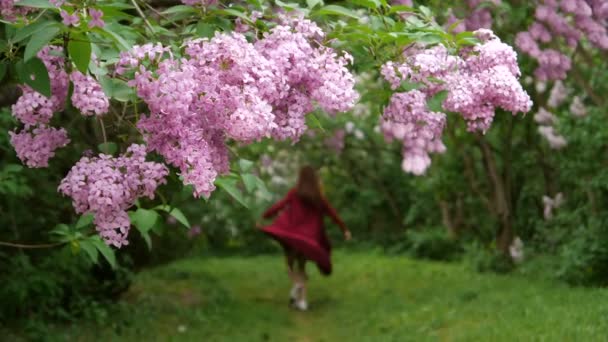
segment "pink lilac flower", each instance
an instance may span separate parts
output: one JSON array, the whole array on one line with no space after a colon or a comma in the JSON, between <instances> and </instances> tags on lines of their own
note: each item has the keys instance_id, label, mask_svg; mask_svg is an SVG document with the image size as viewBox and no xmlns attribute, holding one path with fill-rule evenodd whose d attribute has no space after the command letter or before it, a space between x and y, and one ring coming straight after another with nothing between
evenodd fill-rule
<instances>
[{"instance_id":1,"label":"pink lilac flower","mask_svg":"<svg viewBox=\"0 0 608 342\"><path fill-rule=\"evenodd\" d=\"M565 79L568 72L572 66L566 51L560 51L549 47L554 42L560 39L564 40L569 48L576 48L581 40L585 39L597 48L604 50L608 49L608 31L606 25L606 9L608 5L605 1L587 0L573 0L551 1L536 2L535 21L529 26L527 31L518 33L516 37L516 46L523 52L529 55L539 63L535 73L536 78L547 81Z\"/></svg>"},{"instance_id":2,"label":"pink lilac flower","mask_svg":"<svg viewBox=\"0 0 608 342\"><path fill-rule=\"evenodd\" d=\"M62 20L63 24L67 26L78 26L80 22L80 20L79 16L77 12L72 13L74 14L70 14L66 11L61 9L60 13Z\"/></svg>"},{"instance_id":3,"label":"pink lilac flower","mask_svg":"<svg viewBox=\"0 0 608 342\"><path fill-rule=\"evenodd\" d=\"M64 128L59 129L43 126L38 127L27 127L18 133L14 132L9 132L11 145L13 146L19 159L26 165L31 168L37 168L48 167L48 162L55 154L56 149L66 146L70 141Z\"/></svg>"},{"instance_id":4,"label":"pink lilac flower","mask_svg":"<svg viewBox=\"0 0 608 342\"><path fill-rule=\"evenodd\" d=\"M550 148L558 150L564 148L567 144L566 138L556 132L553 126L539 126L538 130L540 134L544 137L549 144Z\"/></svg>"},{"instance_id":5,"label":"pink lilac flower","mask_svg":"<svg viewBox=\"0 0 608 342\"><path fill-rule=\"evenodd\" d=\"M441 141L441 137L446 119L445 114L429 111L426 107L426 95L417 89L404 93L397 93L392 96L389 104L385 109L381 121L381 129L387 141L398 140L403 144L403 160L402 167L404 171L419 175L424 174L431 163L429 153L445 153L445 147Z\"/></svg>"},{"instance_id":6,"label":"pink lilac flower","mask_svg":"<svg viewBox=\"0 0 608 342\"><path fill-rule=\"evenodd\" d=\"M547 105L552 108L556 108L560 106L566 99L569 95L569 91L565 86L563 82L558 80L554 84L550 92L549 98L547 101Z\"/></svg>"},{"instance_id":7,"label":"pink lilac flower","mask_svg":"<svg viewBox=\"0 0 608 342\"><path fill-rule=\"evenodd\" d=\"M201 234L202 232L202 230L200 226L198 225L194 225L189 229L188 233L188 237L192 239L193 238Z\"/></svg>"},{"instance_id":8,"label":"pink lilac flower","mask_svg":"<svg viewBox=\"0 0 608 342\"><path fill-rule=\"evenodd\" d=\"M563 204L564 200L563 194L560 192L561 193L557 193L552 199L551 197L546 195L542 197L544 208L544 212L543 210L545 220L549 220L553 218L553 211L558 208Z\"/></svg>"},{"instance_id":9,"label":"pink lilac flower","mask_svg":"<svg viewBox=\"0 0 608 342\"><path fill-rule=\"evenodd\" d=\"M217 176L229 171L228 152L224 140L231 139L245 144L268 137L297 140L306 130L305 115L313 111L316 105L330 114L351 109L359 95L354 90L354 78L345 66L353 61L348 54L339 55L334 50L320 45L323 33L317 25L301 17L280 17L280 23L263 37L252 44L240 33L218 33L211 39L196 39L185 43L185 53L181 59L174 58L168 48L158 44L135 46L131 51L121 53L116 72L132 79L127 83L136 89L137 94L147 105L150 113L140 119L137 125L144 135L148 148L161 154L169 164L179 168L185 184L193 185L195 196L208 196L215 188L214 182Z\"/></svg>"},{"instance_id":10,"label":"pink lilac flower","mask_svg":"<svg viewBox=\"0 0 608 342\"><path fill-rule=\"evenodd\" d=\"M26 85L20 86L23 92L21 97L17 101L11 108L13 116L26 125L48 124L51 118L55 112L63 110L66 97L67 97L69 81L68 76L63 67L64 63L64 58L57 54L62 53L62 49L58 47L45 46L37 55L43 62L47 69L49 75L51 86L51 96L49 99Z\"/></svg>"},{"instance_id":11,"label":"pink lilac flower","mask_svg":"<svg viewBox=\"0 0 608 342\"><path fill-rule=\"evenodd\" d=\"M97 27L102 28L105 26L105 22L100 18L103 16L103 12L101 10L91 9L93 8L89 9L89 14L91 18L89 22L88 27L91 28Z\"/></svg>"},{"instance_id":12,"label":"pink lilac flower","mask_svg":"<svg viewBox=\"0 0 608 342\"><path fill-rule=\"evenodd\" d=\"M587 115L587 110L585 106L580 97L581 96L574 96L571 104L569 108L573 116L578 117L583 117Z\"/></svg>"},{"instance_id":13,"label":"pink lilac flower","mask_svg":"<svg viewBox=\"0 0 608 342\"><path fill-rule=\"evenodd\" d=\"M128 244L127 237L130 226L130 221L126 211L134 205L135 200L141 197L154 198L154 193L159 185L164 184L169 170L162 164L154 162L145 162L146 150L145 146L133 144L129 147L126 153L117 158L107 155L101 154L97 157L82 157L72 168L66 177L62 180L58 190L65 195L71 197L76 212L81 214L92 213L98 233L108 245L119 247Z\"/></svg>"},{"instance_id":14,"label":"pink lilac flower","mask_svg":"<svg viewBox=\"0 0 608 342\"><path fill-rule=\"evenodd\" d=\"M557 118L550 112L545 109L545 108L541 107L538 112L534 115L534 119L538 124L547 125L553 125L557 123Z\"/></svg>"},{"instance_id":15,"label":"pink lilac flower","mask_svg":"<svg viewBox=\"0 0 608 342\"><path fill-rule=\"evenodd\" d=\"M100 84L90 75L85 75L78 71L73 71L70 76L70 78L74 85L74 90L71 99L73 106L81 112L81 114L87 116L96 115L100 116L108 112L109 108L109 99L103 91Z\"/></svg>"},{"instance_id":16,"label":"pink lilac flower","mask_svg":"<svg viewBox=\"0 0 608 342\"><path fill-rule=\"evenodd\" d=\"M66 1L67 0L49 0L49 4L50 2L53 6L57 7L61 7Z\"/></svg>"},{"instance_id":17,"label":"pink lilac flower","mask_svg":"<svg viewBox=\"0 0 608 342\"><path fill-rule=\"evenodd\" d=\"M393 94L381 120L381 129L384 135L389 141L395 139L403 141L404 171L422 175L431 163L429 153L446 151L440 139L445 122L445 114L428 111L425 103L433 96L444 90L448 94L441 106L446 110L458 113L465 119L469 130L485 132L491 126L497 107L514 113L527 112L531 109L532 101L519 82L520 71L516 59L516 54L511 47L503 43L489 30L479 30L474 33L481 43L471 48L463 49L458 56L450 55L445 47L440 45L429 48L417 46L404 51L402 63L388 62L381 69L381 73L391 85L391 89L396 89L404 81L415 82L423 85L419 90Z\"/></svg>"},{"instance_id":18,"label":"pink lilac flower","mask_svg":"<svg viewBox=\"0 0 608 342\"><path fill-rule=\"evenodd\" d=\"M35 9L31 7L23 6L15 6L16 0L0 0L0 19L2 19L11 22L15 21L19 16L24 16Z\"/></svg>"}]
</instances>

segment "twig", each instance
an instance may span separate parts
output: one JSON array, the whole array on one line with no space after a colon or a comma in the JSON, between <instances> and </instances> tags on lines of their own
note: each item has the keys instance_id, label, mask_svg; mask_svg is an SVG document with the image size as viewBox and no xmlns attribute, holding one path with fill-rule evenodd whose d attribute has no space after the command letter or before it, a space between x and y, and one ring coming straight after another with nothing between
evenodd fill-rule
<instances>
[{"instance_id":1,"label":"twig","mask_svg":"<svg viewBox=\"0 0 608 342\"><path fill-rule=\"evenodd\" d=\"M66 242L51 243L45 244L26 244L16 243L6 242L0 241L0 246L12 247L14 248L29 249L50 248L59 246L65 244Z\"/></svg>"},{"instance_id":2,"label":"twig","mask_svg":"<svg viewBox=\"0 0 608 342\"><path fill-rule=\"evenodd\" d=\"M98 117L102 132L103 140L105 145L107 142L107 138L104 124L101 117Z\"/></svg>"},{"instance_id":3,"label":"twig","mask_svg":"<svg viewBox=\"0 0 608 342\"><path fill-rule=\"evenodd\" d=\"M154 29L141 9L135 0L131 0L131 2L134 6L139 15L141 16L144 21L144 22L148 28L149 28L153 36L156 36L155 30Z\"/></svg>"}]
</instances>

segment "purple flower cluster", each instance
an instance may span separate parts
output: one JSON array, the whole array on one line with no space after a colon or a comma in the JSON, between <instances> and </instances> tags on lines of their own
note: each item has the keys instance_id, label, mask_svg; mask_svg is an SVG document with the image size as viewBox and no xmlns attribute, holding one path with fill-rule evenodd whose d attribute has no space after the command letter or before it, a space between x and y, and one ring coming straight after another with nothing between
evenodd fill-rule
<instances>
[{"instance_id":1,"label":"purple flower cluster","mask_svg":"<svg viewBox=\"0 0 608 342\"><path fill-rule=\"evenodd\" d=\"M545 46L553 46L555 41L561 39L571 48L575 48L583 38L587 39L591 44L600 49L604 50L608 49L608 31L605 23L608 18L608 3L603 0L544 0L536 7L535 16L535 21L526 31L518 33L515 40L516 47L539 62L534 75L541 80L563 80L571 67L571 59L563 52Z\"/></svg>"},{"instance_id":2,"label":"purple flower cluster","mask_svg":"<svg viewBox=\"0 0 608 342\"><path fill-rule=\"evenodd\" d=\"M62 194L72 197L74 209L80 214L91 213L95 216L94 222L100 235L106 243L118 247L128 244L127 237L130 226L130 221L126 211L130 208L139 197L154 198L154 192L159 185L165 183L165 178L168 174L168 170L163 164L154 162L145 162L146 150L144 145L130 145L125 154L117 158L107 155L101 154L97 157L83 157L72 168L68 174L62 181L58 189Z\"/></svg>"},{"instance_id":3,"label":"purple flower cluster","mask_svg":"<svg viewBox=\"0 0 608 342\"><path fill-rule=\"evenodd\" d=\"M474 32L483 44L476 45L470 52L464 52L459 67L456 72L449 74L445 80L448 95L442 106L447 110L460 113L467 122L468 128L472 131L478 130L484 132L489 128L492 122L496 108L501 108L514 114L518 112L527 112L531 109L532 101L521 85L518 80L520 73L515 52L509 45L502 43L490 30L481 29Z\"/></svg>"},{"instance_id":4,"label":"purple flower cluster","mask_svg":"<svg viewBox=\"0 0 608 342\"><path fill-rule=\"evenodd\" d=\"M487 5L490 3L494 5L499 5L502 0L492 0L488 1L476 0L467 0L465 3L467 12L469 15L452 29L452 33L460 33L466 31L474 31L480 29L491 29L493 22L491 8ZM446 25L451 26L461 20L454 15L450 10L446 24Z\"/></svg>"},{"instance_id":5,"label":"purple flower cluster","mask_svg":"<svg viewBox=\"0 0 608 342\"><path fill-rule=\"evenodd\" d=\"M14 147L19 158L29 167L47 167L49 158L54 157L54 150L69 143L66 131L62 129L58 130L47 126L55 112L63 110L68 91L69 81L67 73L63 69L64 58L58 55L62 52L62 48L46 46L36 55L42 60L48 71L51 87L51 97L47 98L26 85L21 86L23 93L12 107L12 115L26 126L20 133L11 132L11 143Z\"/></svg>"},{"instance_id":6,"label":"purple flower cluster","mask_svg":"<svg viewBox=\"0 0 608 342\"><path fill-rule=\"evenodd\" d=\"M36 168L48 167L48 160L53 157L56 149L67 145L70 141L65 130L62 128L58 129L41 125L40 126L28 127L22 130L18 133L13 132L9 132L11 145L15 148L18 158L29 167Z\"/></svg>"},{"instance_id":7,"label":"purple flower cluster","mask_svg":"<svg viewBox=\"0 0 608 342\"><path fill-rule=\"evenodd\" d=\"M450 55L445 47L440 45L429 48L415 47L406 49L403 54L403 63L389 62L381 68L381 73L390 84L392 89L397 89L403 81L421 83L423 87L416 91L394 94L389 105L385 110L381 129L389 139L395 138L404 141L404 169L415 174L422 174L430 164L429 152L441 152L445 149L440 139L445 118L443 114L430 112L426 108L426 103L429 98L441 91L447 91L447 96L443 103L443 108L448 111L460 113L466 121L470 131L486 131L491 125L497 107L513 113L530 111L532 104L530 98L518 81L520 74L514 50L508 45L501 42L490 30L481 29L474 32L481 43L471 48L465 49L457 56ZM406 126L394 125L395 121ZM423 121L424 125L414 124Z\"/></svg>"},{"instance_id":8,"label":"purple flower cluster","mask_svg":"<svg viewBox=\"0 0 608 342\"><path fill-rule=\"evenodd\" d=\"M150 114L141 118L138 124L144 135L148 148L161 154L168 162L181 170L184 183L193 185L195 196L208 195L216 188L213 183L217 175L228 171L228 153L225 143L226 139L247 143L269 137L277 139L299 139L306 129L304 116L314 109L314 103L331 114L352 109L358 96L354 89L354 76L346 69L350 56L340 56L330 48L322 46L320 42L323 32L311 21L298 17L286 18L262 38L251 44L241 33L218 33L211 39L197 39L186 43L183 58L175 58L169 49L160 45L137 46L127 53L122 53L115 71L121 74L133 73L130 85L136 88L137 94L148 106Z\"/></svg>"},{"instance_id":9,"label":"purple flower cluster","mask_svg":"<svg viewBox=\"0 0 608 342\"><path fill-rule=\"evenodd\" d=\"M80 111L82 115L88 116L95 115L102 115L108 112L109 108L109 99L102 90L101 86L94 78L89 75L85 75L78 71L73 71L70 76L70 78L74 85L73 92L71 99L73 106Z\"/></svg>"},{"instance_id":10,"label":"purple flower cluster","mask_svg":"<svg viewBox=\"0 0 608 342\"><path fill-rule=\"evenodd\" d=\"M387 141L398 140L403 143L403 160L402 167L405 172L410 172L416 175L422 175L431 164L429 153L442 153L446 150L441 140L442 132L446 122L446 117L444 113L432 112L426 108L426 95L418 90L413 90L403 93L394 93L381 118L381 129Z\"/></svg>"},{"instance_id":11,"label":"purple flower cluster","mask_svg":"<svg viewBox=\"0 0 608 342\"><path fill-rule=\"evenodd\" d=\"M538 131L549 144L550 148L555 149L560 149L566 146L567 142L565 138L556 131L554 126L558 123L557 117L547 110L545 108L541 107L538 112L534 115L534 119L539 125Z\"/></svg>"},{"instance_id":12,"label":"purple flower cluster","mask_svg":"<svg viewBox=\"0 0 608 342\"><path fill-rule=\"evenodd\" d=\"M0 19L5 20L11 22L15 21L18 17L23 16L27 14L35 8L24 6L15 6L16 0L0 0Z\"/></svg>"}]
</instances>

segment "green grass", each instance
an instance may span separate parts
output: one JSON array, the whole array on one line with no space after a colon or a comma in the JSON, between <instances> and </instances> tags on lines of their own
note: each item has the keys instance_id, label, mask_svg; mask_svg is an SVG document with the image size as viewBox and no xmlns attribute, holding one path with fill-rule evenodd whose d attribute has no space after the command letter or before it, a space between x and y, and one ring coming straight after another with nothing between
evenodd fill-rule
<instances>
[{"instance_id":1,"label":"green grass","mask_svg":"<svg viewBox=\"0 0 608 342\"><path fill-rule=\"evenodd\" d=\"M315 268L309 265L311 277L309 293L310 312L298 312L288 309L287 302L289 287L282 260L278 256L187 259L139 274L130 290L104 321L108 324L83 323L70 327L52 328L54 339L76 341L383 341L606 341L608 337L608 290L575 288L547 281L516 276L484 275L469 271L463 265L426 262L374 254L338 252L334 257L335 274L328 278L321 277Z\"/></svg>"}]
</instances>

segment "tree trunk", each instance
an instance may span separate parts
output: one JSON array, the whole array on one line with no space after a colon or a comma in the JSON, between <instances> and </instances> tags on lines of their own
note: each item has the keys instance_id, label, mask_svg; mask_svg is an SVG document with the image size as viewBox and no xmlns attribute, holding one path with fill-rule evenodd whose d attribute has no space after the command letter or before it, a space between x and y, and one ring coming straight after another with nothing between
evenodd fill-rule
<instances>
[{"instance_id":1,"label":"tree trunk","mask_svg":"<svg viewBox=\"0 0 608 342\"><path fill-rule=\"evenodd\" d=\"M512 226L512 221L511 206L509 200L509 182L505 182L498 170L497 164L488 142L483 137L479 137L478 141L482 154L486 170L489 180L492 185L494 194L493 199L495 211L498 221L499 227L496 236L496 248L506 255L509 255L509 248L514 237ZM507 170L511 167L508 162L504 169ZM507 172L505 176L510 176Z\"/></svg>"}]
</instances>

